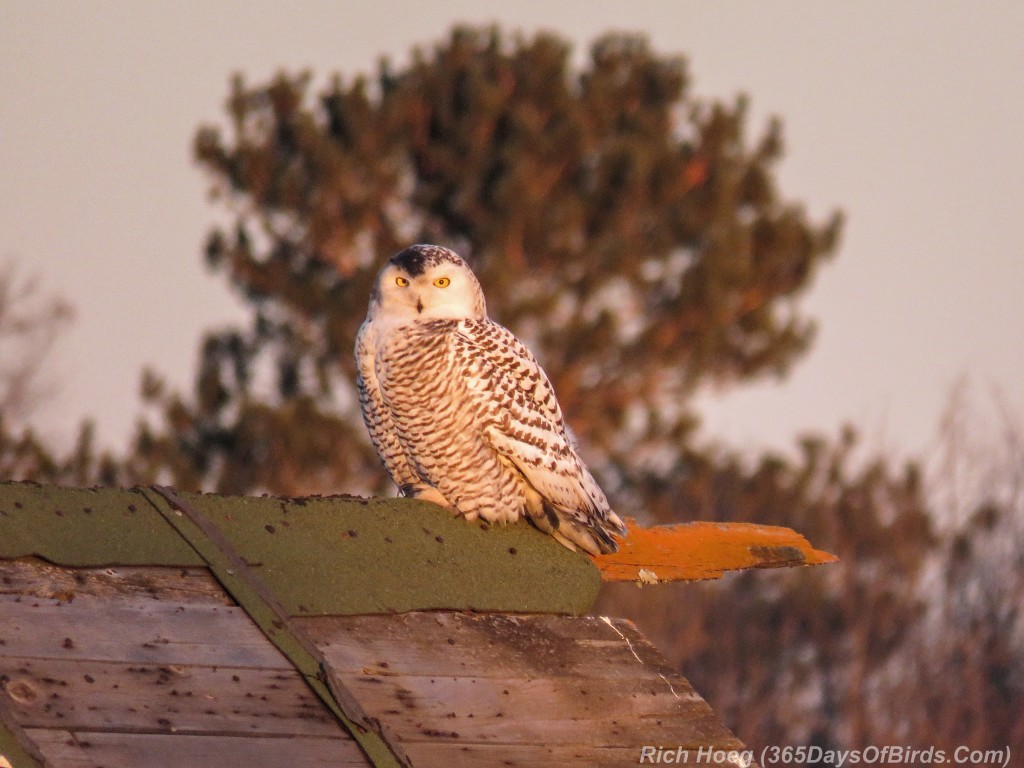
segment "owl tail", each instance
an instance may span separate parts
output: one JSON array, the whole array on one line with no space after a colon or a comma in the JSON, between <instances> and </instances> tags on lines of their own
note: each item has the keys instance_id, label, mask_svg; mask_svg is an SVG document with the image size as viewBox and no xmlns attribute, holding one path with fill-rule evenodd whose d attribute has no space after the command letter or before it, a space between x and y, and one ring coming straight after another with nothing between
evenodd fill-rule
<instances>
[{"instance_id":1,"label":"owl tail","mask_svg":"<svg viewBox=\"0 0 1024 768\"><path fill-rule=\"evenodd\" d=\"M600 518L577 510L565 509L554 504L545 498L542 505L544 514L530 517L531 522L540 530L551 535L564 546L575 552L577 545L592 555L613 553L617 551L618 545L612 534L625 535L625 527L617 515L609 511L606 518Z\"/></svg>"}]
</instances>

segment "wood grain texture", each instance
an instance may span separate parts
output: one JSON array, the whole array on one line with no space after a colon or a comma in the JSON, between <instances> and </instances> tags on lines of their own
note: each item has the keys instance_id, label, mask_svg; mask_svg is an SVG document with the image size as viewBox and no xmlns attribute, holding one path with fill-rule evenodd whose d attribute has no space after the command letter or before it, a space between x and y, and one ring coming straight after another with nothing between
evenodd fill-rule
<instances>
[{"instance_id":1,"label":"wood grain texture","mask_svg":"<svg viewBox=\"0 0 1024 768\"><path fill-rule=\"evenodd\" d=\"M628 536L621 540L619 552L591 557L605 581L634 581L651 584L668 581L694 581L720 578L726 571L756 568L771 568L815 565L836 562L839 558L827 552L814 549L803 536L788 528L744 523L720 523L698 522L647 528L639 526L634 519L627 519Z\"/></svg>"},{"instance_id":2,"label":"wood grain texture","mask_svg":"<svg viewBox=\"0 0 1024 768\"><path fill-rule=\"evenodd\" d=\"M240 608L216 604L193 604L139 596L111 599L82 595L68 600L0 595L0 653L9 656L31 658L69 658L105 661L291 669L291 665L264 637Z\"/></svg>"},{"instance_id":3,"label":"wood grain texture","mask_svg":"<svg viewBox=\"0 0 1024 768\"><path fill-rule=\"evenodd\" d=\"M63 569L32 560L0 563L0 698L5 714L53 766L150 766L367 765L363 752L292 666L241 609L230 603L206 569L158 568Z\"/></svg>"},{"instance_id":4,"label":"wood grain texture","mask_svg":"<svg viewBox=\"0 0 1024 768\"><path fill-rule=\"evenodd\" d=\"M260 735L338 736L338 723L291 670L214 667L196 665L112 663L69 659L22 659L0 656L0 673L13 715L21 726L93 730L115 729L127 732L188 733L230 733Z\"/></svg>"},{"instance_id":5,"label":"wood grain texture","mask_svg":"<svg viewBox=\"0 0 1024 768\"><path fill-rule=\"evenodd\" d=\"M30 729L26 732L40 748L53 765L62 768L149 768L282 768L294 766L305 768L346 768L350 766L367 766L366 760L354 742L320 738L296 738L213 735L177 735L101 732L77 732L43 729Z\"/></svg>"},{"instance_id":6,"label":"wood grain texture","mask_svg":"<svg viewBox=\"0 0 1024 768\"><path fill-rule=\"evenodd\" d=\"M562 762L599 766L637 763L642 745L669 744L694 750L711 745L722 749L742 749L741 743L719 722L709 707L629 622L590 617L429 612L384 616L302 618L295 620L323 652L332 673L357 695L367 712L383 721L414 765L535 765Z\"/></svg>"},{"instance_id":7,"label":"wood grain texture","mask_svg":"<svg viewBox=\"0 0 1024 768\"><path fill-rule=\"evenodd\" d=\"M641 750L637 748L607 747L517 745L511 749L503 745L461 745L453 757L451 745L417 744L416 750L421 766L471 766L475 768L534 768L541 766L619 768L639 765ZM703 768L738 768L737 761L729 759L729 749L712 753L684 750L677 752L677 745L665 746L671 761L665 760L661 765L685 765ZM745 768L758 768L758 764L752 763Z\"/></svg>"},{"instance_id":8,"label":"wood grain texture","mask_svg":"<svg viewBox=\"0 0 1024 768\"><path fill-rule=\"evenodd\" d=\"M205 567L169 567L121 566L92 569L63 568L35 558L24 558L11 561L0 561L0 594L52 598L68 602L79 596L105 597L149 595L158 596L162 600L182 601L195 604L235 605Z\"/></svg>"}]
</instances>

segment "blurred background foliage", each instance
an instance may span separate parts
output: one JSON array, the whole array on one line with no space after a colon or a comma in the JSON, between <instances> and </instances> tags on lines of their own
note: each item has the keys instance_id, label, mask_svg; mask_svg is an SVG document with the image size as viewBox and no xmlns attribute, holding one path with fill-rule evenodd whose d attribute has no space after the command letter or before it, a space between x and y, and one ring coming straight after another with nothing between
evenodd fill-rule
<instances>
[{"instance_id":1,"label":"blurred background foliage","mask_svg":"<svg viewBox=\"0 0 1024 768\"><path fill-rule=\"evenodd\" d=\"M145 411L130 449L120 456L95 450L89 424L67 455L45 444L31 430L32 388L48 340L70 316L64 303L18 286L11 270L0 275L0 345L6 345L0 375L0 477L82 485L156 483L228 493L385 493L389 484L364 432L354 391L353 345L377 268L392 253L413 242L443 243L469 259L485 287L491 314L526 340L548 371L585 456L620 511L652 524L691 520L741 521L789 526L843 559L838 566L793 572L742 574L715 584L608 588L597 610L634 618L748 745L796 744L848 749L884 744L1024 748L1024 641L1018 606L1024 590L1024 440L1013 415L1003 414L1001 437L979 441L963 395L953 399L933 468L864 455L853 427L834 437L800 436L798 458L747 455L698 440L693 395L701 389L785 374L813 343L814 322L800 311L799 298L839 246L841 215L815 223L777 188L773 172L783 153L782 125L774 121L751 137L743 98L730 103L698 100L690 93L685 59L656 54L642 37L611 34L596 41L581 68L574 68L570 45L553 35L506 36L496 29L455 28L448 39L416 51L401 69L382 59L374 76L336 77L315 93L310 73L283 73L268 83L232 82L224 125L199 128L194 155L211 180L212 199L232 223L213 229L203 249L210 269L231 283L252 310L248 327L212 329L201 342L194 390L171 392L154 371L141 376Z\"/></svg>"}]
</instances>

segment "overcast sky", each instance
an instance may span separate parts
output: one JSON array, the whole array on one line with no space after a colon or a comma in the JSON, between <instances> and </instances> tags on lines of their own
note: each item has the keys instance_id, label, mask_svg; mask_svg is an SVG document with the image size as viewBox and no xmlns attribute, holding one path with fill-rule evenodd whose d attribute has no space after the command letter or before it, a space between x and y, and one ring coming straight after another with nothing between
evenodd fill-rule
<instances>
[{"instance_id":1,"label":"overcast sky","mask_svg":"<svg viewBox=\"0 0 1024 768\"><path fill-rule=\"evenodd\" d=\"M201 245L219 211L207 200L208 181L190 159L191 140L200 123L222 123L229 79L237 71L255 84L282 70L310 69L322 85L331 73L372 71L382 53L401 63L414 45L438 41L455 22L500 23L506 30L552 30L576 44L579 60L595 37L609 30L640 31L664 54L685 54L697 96L730 100L741 91L751 96L751 139L773 114L784 120L787 154L778 171L784 197L805 202L811 215L822 221L836 207L846 211L847 225L839 258L820 273L803 306L821 322L817 345L786 381L704 396L705 434L746 448L789 447L799 431L835 432L845 420L860 426L873 444L901 452L927 451L952 385L966 373L983 399L989 386L1000 387L1019 414L1024 410L1024 87L1024 2L1001 2L685 2L384 2L0 2L0 262L10 259L75 305L77 315L49 369L63 389L35 418L49 437L67 440L82 417L95 417L103 445L124 447L139 413L138 384L141 368L150 365L181 389L191 388L198 340L205 329L243 317L242 307L202 265Z\"/></svg>"}]
</instances>

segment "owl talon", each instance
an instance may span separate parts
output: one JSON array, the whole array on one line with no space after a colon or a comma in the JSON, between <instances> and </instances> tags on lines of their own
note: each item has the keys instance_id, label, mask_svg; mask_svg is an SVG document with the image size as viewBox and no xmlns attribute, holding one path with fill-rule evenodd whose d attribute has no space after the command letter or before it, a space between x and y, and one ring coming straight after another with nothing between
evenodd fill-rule
<instances>
[{"instance_id":1,"label":"owl talon","mask_svg":"<svg viewBox=\"0 0 1024 768\"><path fill-rule=\"evenodd\" d=\"M458 516L458 512L454 507L441 493L437 488L427 484L410 484L402 486L400 493L403 497L412 498L429 502L447 509Z\"/></svg>"}]
</instances>

